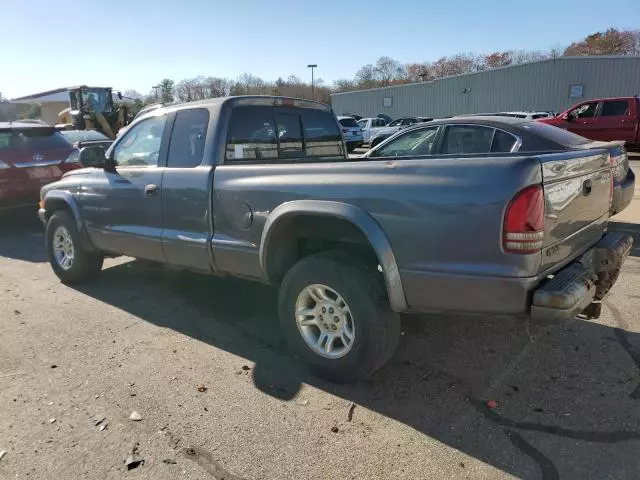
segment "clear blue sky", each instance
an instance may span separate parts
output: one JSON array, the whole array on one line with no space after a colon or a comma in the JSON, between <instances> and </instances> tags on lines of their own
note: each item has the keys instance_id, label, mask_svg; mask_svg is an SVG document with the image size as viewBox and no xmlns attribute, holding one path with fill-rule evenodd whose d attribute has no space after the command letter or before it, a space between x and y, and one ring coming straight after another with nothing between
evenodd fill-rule
<instances>
[{"instance_id":1,"label":"clear blue sky","mask_svg":"<svg viewBox=\"0 0 640 480\"><path fill-rule=\"evenodd\" d=\"M611 27L640 29L640 0L538 0L534 2L455 0L234 0L126 0L2 0L0 7L2 54L0 60L0 93L9 98L75 84L109 85L117 89L134 89L146 94L161 78L182 79L199 75L236 77L245 71L269 80L294 74L308 81L307 63L318 63L317 75L328 83L339 78L352 78L359 67L386 55L405 63L435 60L441 56L464 52L489 53L496 50L515 49L537 50L564 46L593 32Z\"/></svg>"}]
</instances>

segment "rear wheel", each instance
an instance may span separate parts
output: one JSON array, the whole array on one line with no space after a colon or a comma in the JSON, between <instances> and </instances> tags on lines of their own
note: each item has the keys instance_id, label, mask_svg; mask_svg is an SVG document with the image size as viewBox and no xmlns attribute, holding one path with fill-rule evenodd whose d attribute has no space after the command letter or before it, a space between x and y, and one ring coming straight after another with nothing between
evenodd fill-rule
<instances>
[{"instance_id":1,"label":"rear wheel","mask_svg":"<svg viewBox=\"0 0 640 480\"><path fill-rule=\"evenodd\" d=\"M377 270L357 261L343 253L334 252L314 255L301 260L287 273L280 289L279 304L281 321L289 346L305 360L315 373L329 380L342 383L356 381L369 375L382 366L393 355L400 336L400 318L389 310L381 276Z\"/></svg>"},{"instance_id":2,"label":"rear wheel","mask_svg":"<svg viewBox=\"0 0 640 480\"><path fill-rule=\"evenodd\" d=\"M355 150L356 146L352 144L352 145L347 144L346 149L347 147L347 152L350 153L351 153Z\"/></svg>"},{"instance_id":3,"label":"rear wheel","mask_svg":"<svg viewBox=\"0 0 640 480\"><path fill-rule=\"evenodd\" d=\"M103 262L103 255L98 252L90 252L83 249L80 240L80 236L74 220L67 211L56 211L48 221L46 229L46 247L50 263L54 272L63 283L74 283L86 280L101 270Z\"/></svg>"}]
</instances>

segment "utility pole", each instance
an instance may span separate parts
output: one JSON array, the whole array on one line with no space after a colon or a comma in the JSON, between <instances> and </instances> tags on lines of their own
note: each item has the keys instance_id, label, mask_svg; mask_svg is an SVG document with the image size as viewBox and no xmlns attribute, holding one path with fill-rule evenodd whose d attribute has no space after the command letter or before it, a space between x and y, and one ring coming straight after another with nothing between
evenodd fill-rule
<instances>
[{"instance_id":1,"label":"utility pole","mask_svg":"<svg viewBox=\"0 0 640 480\"><path fill-rule=\"evenodd\" d=\"M160 85L156 85L152 87L154 89L156 102L158 101L158 89L162 88L162 86Z\"/></svg>"},{"instance_id":2,"label":"utility pole","mask_svg":"<svg viewBox=\"0 0 640 480\"><path fill-rule=\"evenodd\" d=\"M317 64L310 64L306 66L309 68L311 68L311 80L312 96L312 100L315 100L314 80L314 69L317 68Z\"/></svg>"}]
</instances>

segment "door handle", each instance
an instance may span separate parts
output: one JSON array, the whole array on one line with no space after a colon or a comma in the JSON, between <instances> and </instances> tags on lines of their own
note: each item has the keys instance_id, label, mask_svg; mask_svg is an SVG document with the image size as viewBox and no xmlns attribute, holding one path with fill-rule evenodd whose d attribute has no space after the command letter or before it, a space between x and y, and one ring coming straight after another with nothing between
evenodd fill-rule
<instances>
[{"instance_id":1,"label":"door handle","mask_svg":"<svg viewBox=\"0 0 640 480\"><path fill-rule=\"evenodd\" d=\"M152 196L156 194L157 194L158 188L158 186L154 184L149 184L145 186L144 191L146 196Z\"/></svg>"}]
</instances>

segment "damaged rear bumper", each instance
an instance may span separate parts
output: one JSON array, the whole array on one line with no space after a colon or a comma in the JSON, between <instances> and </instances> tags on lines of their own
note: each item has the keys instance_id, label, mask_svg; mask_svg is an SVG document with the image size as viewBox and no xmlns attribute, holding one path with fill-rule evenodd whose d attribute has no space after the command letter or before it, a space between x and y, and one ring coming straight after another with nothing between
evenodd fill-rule
<instances>
[{"instance_id":1,"label":"damaged rear bumper","mask_svg":"<svg viewBox=\"0 0 640 480\"><path fill-rule=\"evenodd\" d=\"M568 320L580 315L589 318L597 318L600 313L600 301L604 298L618 278L622 265L633 247L633 237L619 232L609 232L598 243L578 259L561 270L552 277L542 282L533 294L531 313L532 320Z\"/></svg>"}]
</instances>

